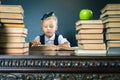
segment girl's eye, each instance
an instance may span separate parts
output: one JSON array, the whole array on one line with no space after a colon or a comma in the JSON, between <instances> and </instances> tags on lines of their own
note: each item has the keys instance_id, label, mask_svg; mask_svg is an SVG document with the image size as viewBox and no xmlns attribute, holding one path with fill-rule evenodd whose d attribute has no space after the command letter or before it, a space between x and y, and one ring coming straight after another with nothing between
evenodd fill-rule
<instances>
[{"instance_id":1,"label":"girl's eye","mask_svg":"<svg viewBox=\"0 0 120 80\"><path fill-rule=\"evenodd\" d=\"M45 28L47 28L47 26L42 26Z\"/></svg>"},{"instance_id":2,"label":"girl's eye","mask_svg":"<svg viewBox=\"0 0 120 80\"><path fill-rule=\"evenodd\" d=\"M48 26L51 28L53 28L53 26Z\"/></svg>"}]
</instances>

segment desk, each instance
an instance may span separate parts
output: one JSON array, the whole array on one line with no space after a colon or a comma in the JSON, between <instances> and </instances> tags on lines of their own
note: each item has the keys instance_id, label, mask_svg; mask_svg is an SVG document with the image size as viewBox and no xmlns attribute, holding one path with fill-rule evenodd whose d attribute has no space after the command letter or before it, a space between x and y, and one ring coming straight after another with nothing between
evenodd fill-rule
<instances>
[{"instance_id":1,"label":"desk","mask_svg":"<svg viewBox=\"0 0 120 80\"><path fill-rule=\"evenodd\" d=\"M81 56L75 56L73 51L30 51L29 53L30 55L19 56L7 55L1 55L0 58L0 76L1 80L94 80L107 80L113 79L111 80L120 80L120 57L114 56L115 57L107 56ZM58 54L61 53L62 53L62 55ZM50 53L52 54L49 54Z\"/></svg>"}]
</instances>

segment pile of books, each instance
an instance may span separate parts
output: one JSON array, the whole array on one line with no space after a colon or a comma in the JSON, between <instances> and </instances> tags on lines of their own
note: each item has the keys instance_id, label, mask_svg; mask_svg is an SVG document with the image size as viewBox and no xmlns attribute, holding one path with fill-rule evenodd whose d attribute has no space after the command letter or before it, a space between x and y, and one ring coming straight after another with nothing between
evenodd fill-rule
<instances>
[{"instance_id":1,"label":"pile of books","mask_svg":"<svg viewBox=\"0 0 120 80\"><path fill-rule=\"evenodd\" d=\"M17 5L0 5L0 54L18 55L24 55L28 54L29 45L25 40L25 39L27 36L27 29L25 27L23 19L24 19L24 11L22 7L23 6Z\"/></svg>"},{"instance_id":2,"label":"pile of books","mask_svg":"<svg viewBox=\"0 0 120 80\"><path fill-rule=\"evenodd\" d=\"M95 51L95 55L101 55L99 56L103 55L106 55L106 46L104 42L104 26L102 22L102 20L80 20L76 22L76 29L78 32L78 34L76 34L76 38L78 42L78 44L79 52L82 53L82 52L84 53L91 53L89 52L94 53ZM102 52L103 50L103 54L99 52ZM101 54L96 54L99 53ZM78 52L77 50L76 52ZM89 54L85 54L87 55Z\"/></svg>"},{"instance_id":3,"label":"pile of books","mask_svg":"<svg viewBox=\"0 0 120 80\"><path fill-rule=\"evenodd\" d=\"M107 4L101 11L102 15L101 13L100 18L103 22L105 26L106 30L106 34L105 37L106 35L106 39L107 49L109 49L111 47L120 47L120 4Z\"/></svg>"}]
</instances>

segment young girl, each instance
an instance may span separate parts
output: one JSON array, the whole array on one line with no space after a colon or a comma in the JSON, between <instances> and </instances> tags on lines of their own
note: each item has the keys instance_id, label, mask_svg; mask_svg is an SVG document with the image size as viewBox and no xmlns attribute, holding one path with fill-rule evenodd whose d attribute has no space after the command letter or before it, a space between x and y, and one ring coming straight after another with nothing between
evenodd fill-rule
<instances>
[{"instance_id":1,"label":"young girl","mask_svg":"<svg viewBox=\"0 0 120 80\"><path fill-rule=\"evenodd\" d=\"M42 29L44 33L43 35L36 36L34 40L30 42L32 45L33 46L48 45L54 45L62 47L70 47L70 45L69 41L65 38L64 39L62 35L60 35L56 34L56 33L58 26L58 22L57 18L54 13L55 12L49 12L51 13L44 14L42 18L41 19Z\"/></svg>"}]
</instances>

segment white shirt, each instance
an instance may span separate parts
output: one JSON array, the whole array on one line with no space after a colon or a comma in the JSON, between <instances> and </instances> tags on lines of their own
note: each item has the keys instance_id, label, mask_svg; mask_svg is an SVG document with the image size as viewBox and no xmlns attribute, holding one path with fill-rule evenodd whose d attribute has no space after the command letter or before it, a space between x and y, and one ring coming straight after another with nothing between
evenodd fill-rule
<instances>
[{"instance_id":1,"label":"white shirt","mask_svg":"<svg viewBox=\"0 0 120 80\"><path fill-rule=\"evenodd\" d=\"M54 45L55 34L50 38L49 39L46 35L45 38L45 45ZM64 39L62 35L59 35L58 38L58 44L63 44L64 42L68 42L68 41L65 37ZM34 40L38 41L39 43L40 39L40 36L36 36Z\"/></svg>"}]
</instances>

